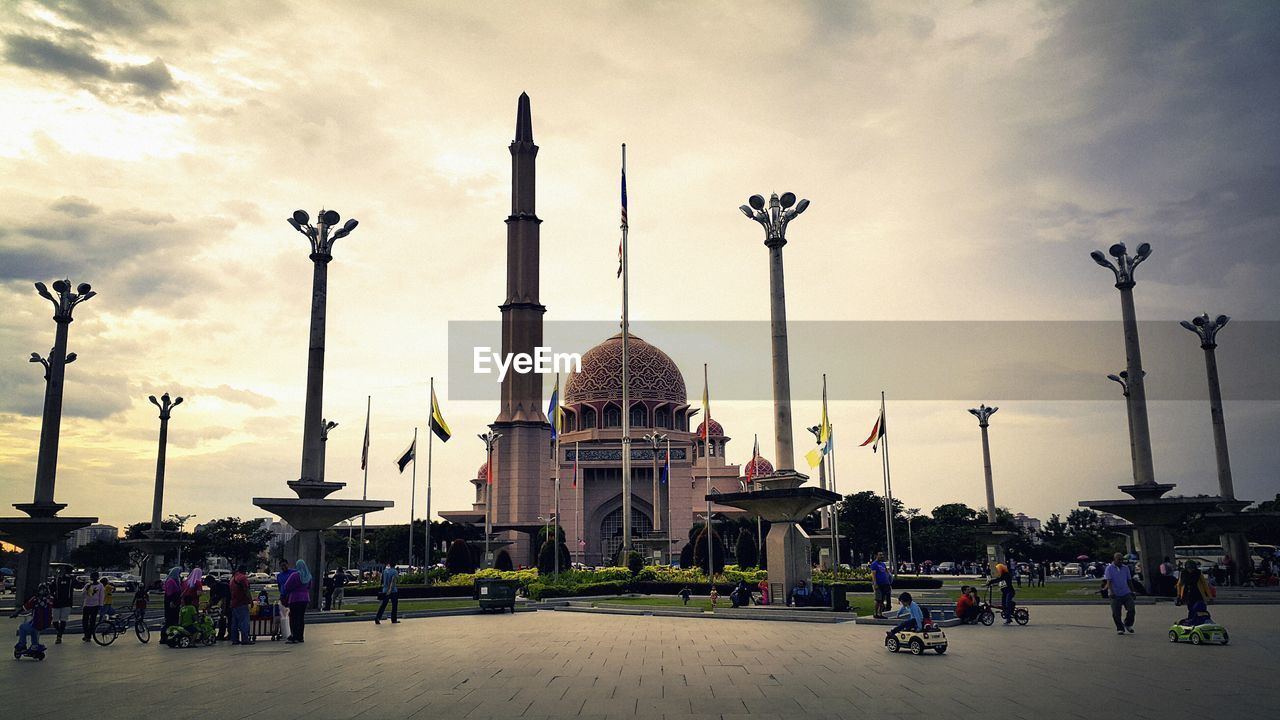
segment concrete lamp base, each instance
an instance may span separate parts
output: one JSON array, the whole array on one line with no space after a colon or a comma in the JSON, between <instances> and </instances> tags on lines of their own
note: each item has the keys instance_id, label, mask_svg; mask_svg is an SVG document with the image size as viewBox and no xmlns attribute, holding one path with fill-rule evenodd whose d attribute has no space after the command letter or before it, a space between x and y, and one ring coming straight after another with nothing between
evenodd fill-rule
<instances>
[{"instance_id":1,"label":"concrete lamp base","mask_svg":"<svg viewBox=\"0 0 1280 720\"><path fill-rule=\"evenodd\" d=\"M37 587L45 578L54 547L75 530L94 524L98 519L94 517L62 517L41 516L31 517L0 518L0 533L4 533L6 541L23 549L16 567L17 597L23 600L34 595Z\"/></svg>"}]
</instances>

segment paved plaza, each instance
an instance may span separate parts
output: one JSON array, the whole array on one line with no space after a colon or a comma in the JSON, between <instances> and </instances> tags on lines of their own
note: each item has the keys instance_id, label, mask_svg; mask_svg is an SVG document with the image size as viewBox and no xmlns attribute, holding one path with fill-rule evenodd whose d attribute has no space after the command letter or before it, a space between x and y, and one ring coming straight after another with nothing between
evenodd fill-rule
<instances>
[{"instance_id":1,"label":"paved plaza","mask_svg":"<svg viewBox=\"0 0 1280 720\"><path fill-rule=\"evenodd\" d=\"M872 626L595 615L548 611L497 616L468 616L406 620L400 624L338 623L309 627L305 646L263 642L253 647L224 646L178 650L140 644L126 635L107 649L70 637L41 663L28 660L0 662L0 707L12 718L124 717L309 719L370 718L884 718L903 717L1068 718L1127 717L1159 719L1265 716L1279 706L1280 606L1219 607L1218 614L1231 631L1232 644L1224 648L1169 644L1164 633L1179 611L1171 606L1139 607L1138 634L1119 638L1111 629L1106 607L1034 607L1031 626L958 627L948 630L952 649L944 656L889 655L881 646L883 630Z\"/></svg>"}]
</instances>

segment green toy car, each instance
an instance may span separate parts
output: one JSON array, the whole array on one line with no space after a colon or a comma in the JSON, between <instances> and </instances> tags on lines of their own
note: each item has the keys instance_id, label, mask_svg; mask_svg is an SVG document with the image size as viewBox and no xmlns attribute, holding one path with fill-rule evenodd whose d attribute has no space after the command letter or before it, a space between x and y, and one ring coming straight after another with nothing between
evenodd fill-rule
<instances>
[{"instance_id":1,"label":"green toy car","mask_svg":"<svg viewBox=\"0 0 1280 720\"><path fill-rule=\"evenodd\" d=\"M1169 630L1168 637L1170 642L1189 642L1194 645L1201 645L1207 643L1217 643L1225 646L1229 641L1228 631L1221 625L1210 622L1203 624L1191 626L1175 623Z\"/></svg>"},{"instance_id":2,"label":"green toy car","mask_svg":"<svg viewBox=\"0 0 1280 720\"><path fill-rule=\"evenodd\" d=\"M885 647L891 652L897 653L901 648L906 647L914 655L922 655L927 649L931 649L940 655L946 652L948 643L944 632L934 624L928 623L923 631L905 630L888 635L885 639Z\"/></svg>"}]
</instances>

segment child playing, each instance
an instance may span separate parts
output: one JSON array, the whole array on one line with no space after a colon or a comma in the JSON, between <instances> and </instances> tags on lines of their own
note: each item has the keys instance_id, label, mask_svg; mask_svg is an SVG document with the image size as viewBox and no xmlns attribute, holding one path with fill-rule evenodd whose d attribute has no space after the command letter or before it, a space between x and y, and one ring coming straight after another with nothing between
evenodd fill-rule
<instances>
[{"instance_id":1,"label":"child playing","mask_svg":"<svg viewBox=\"0 0 1280 720\"><path fill-rule=\"evenodd\" d=\"M104 619L109 618L115 615L115 610L113 606L113 593L115 588L108 578L102 578L101 583L103 590L103 598L100 610L99 617Z\"/></svg>"},{"instance_id":2,"label":"child playing","mask_svg":"<svg viewBox=\"0 0 1280 720\"><path fill-rule=\"evenodd\" d=\"M1188 609L1188 617L1180 621L1181 625L1190 627L1205 624L1211 622L1211 618L1207 610L1207 599L1212 596L1213 592L1203 574L1199 569L1196 561L1187 561L1186 567L1179 577L1176 584L1177 604L1186 605Z\"/></svg>"},{"instance_id":3,"label":"child playing","mask_svg":"<svg viewBox=\"0 0 1280 720\"><path fill-rule=\"evenodd\" d=\"M887 635L891 636L901 631L907 630L918 631L922 630L924 626L924 616L923 611L919 605L913 601L911 594L907 592L899 594L900 609L896 617L907 616L907 619L889 631Z\"/></svg>"},{"instance_id":4,"label":"child playing","mask_svg":"<svg viewBox=\"0 0 1280 720\"><path fill-rule=\"evenodd\" d=\"M20 625L17 633L19 639L15 647L15 653L25 652L28 648L43 648L39 641L39 632L46 629L52 624L53 608L54 599L46 583L41 583L38 587L34 596L27 600L23 605L23 609L31 613L31 617Z\"/></svg>"},{"instance_id":5,"label":"child playing","mask_svg":"<svg viewBox=\"0 0 1280 720\"><path fill-rule=\"evenodd\" d=\"M711 608L713 611L716 607L718 602L719 596L717 589L713 586L709 593L710 603Z\"/></svg>"}]
</instances>

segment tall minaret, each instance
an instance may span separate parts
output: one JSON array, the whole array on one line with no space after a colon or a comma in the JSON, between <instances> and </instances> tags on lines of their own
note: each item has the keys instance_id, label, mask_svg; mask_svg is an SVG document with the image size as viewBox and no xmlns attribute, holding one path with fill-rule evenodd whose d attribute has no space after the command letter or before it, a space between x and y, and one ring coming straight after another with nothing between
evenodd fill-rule
<instances>
[{"instance_id":1,"label":"tall minaret","mask_svg":"<svg viewBox=\"0 0 1280 720\"><path fill-rule=\"evenodd\" d=\"M493 521L495 525L536 525L538 516L547 510L549 499L544 496L551 475L550 432L543 406L542 377L535 373L520 374L512 371L503 380L500 399L500 412L491 427L503 435L494 450ZM507 220L507 285L505 302L499 307L502 314L502 350L505 358L517 353L533 355L535 348L543 344L543 315L547 310L539 301L539 220L535 213L535 162L538 148L533 139L529 96L522 93L518 102L515 137L509 148L512 158L512 211ZM506 531L504 537L516 543L506 549L514 565L531 564L532 552L528 534Z\"/></svg>"},{"instance_id":2,"label":"tall minaret","mask_svg":"<svg viewBox=\"0 0 1280 720\"><path fill-rule=\"evenodd\" d=\"M535 164L538 146L533 143L530 103L527 93L519 97L515 137L509 148L512 158L512 211L507 220L507 281L506 300L500 307L502 314L502 353L508 358L513 353L532 353L543 341L542 316L547 309L539 303L539 226L541 222L535 214L536 169ZM497 422L513 421L546 422L542 404L542 377L533 373L520 374L510 371L502 382L500 411Z\"/></svg>"}]
</instances>

